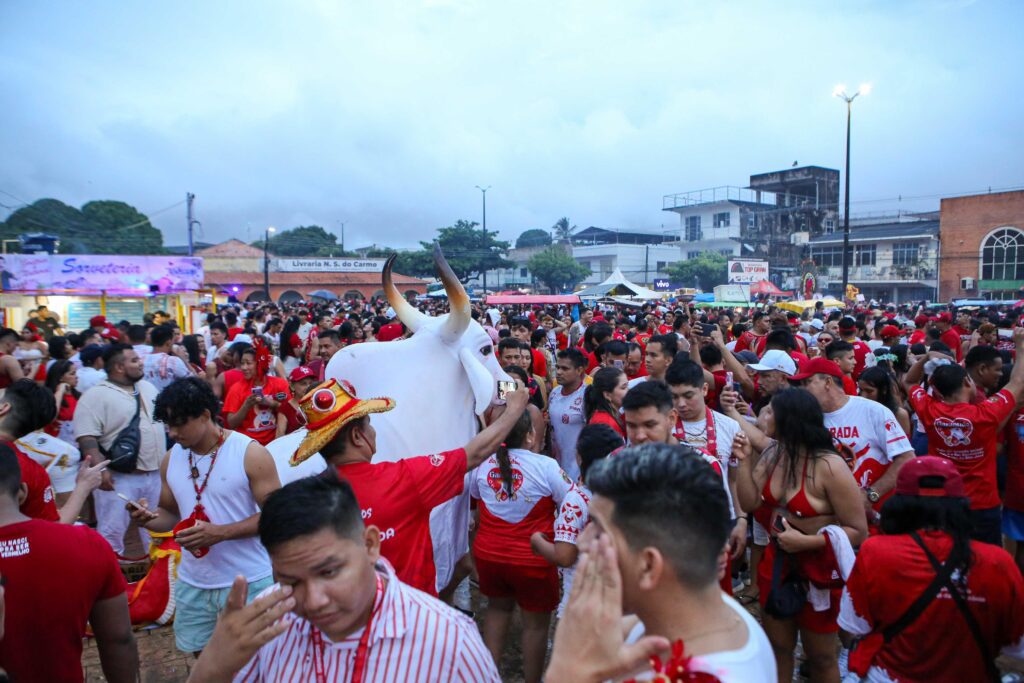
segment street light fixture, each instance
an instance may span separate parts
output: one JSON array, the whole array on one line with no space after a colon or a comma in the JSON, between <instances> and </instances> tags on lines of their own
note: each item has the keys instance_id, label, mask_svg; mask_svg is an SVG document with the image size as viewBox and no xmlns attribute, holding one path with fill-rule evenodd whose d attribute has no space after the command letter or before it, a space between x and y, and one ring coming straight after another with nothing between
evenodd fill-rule
<instances>
[{"instance_id":1,"label":"street light fixture","mask_svg":"<svg viewBox=\"0 0 1024 683\"><path fill-rule=\"evenodd\" d=\"M264 282L265 292L268 298L268 300L273 301L270 293L269 278L269 256L268 249L270 233L275 232L275 228L271 226L268 226L265 232L264 249Z\"/></svg>"},{"instance_id":2,"label":"street light fixture","mask_svg":"<svg viewBox=\"0 0 1024 683\"><path fill-rule=\"evenodd\" d=\"M483 187L476 185L475 187L482 192L482 228L484 240L483 245L487 245L486 201L486 193L492 186ZM482 267L483 287L483 294L486 295L487 284L486 255L483 255L484 263Z\"/></svg>"},{"instance_id":3,"label":"street light fixture","mask_svg":"<svg viewBox=\"0 0 1024 683\"><path fill-rule=\"evenodd\" d=\"M845 296L849 282L850 250L849 242L850 238L849 213L850 195L850 152L852 103L858 96L870 94L872 87L871 83L864 83L851 95L847 95L845 84L837 84L833 90L833 96L843 99L847 105L845 177L844 220L843 233L842 272L842 296Z\"/></svg>"}]
</instances>

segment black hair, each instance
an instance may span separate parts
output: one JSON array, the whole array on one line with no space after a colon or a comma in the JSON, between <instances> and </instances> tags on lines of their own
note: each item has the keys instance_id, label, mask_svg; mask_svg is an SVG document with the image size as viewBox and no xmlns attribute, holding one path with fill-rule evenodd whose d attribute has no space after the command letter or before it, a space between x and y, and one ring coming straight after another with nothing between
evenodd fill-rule
<instances>
[{"instance_id":1,"label":"black hair","mask_svg":"<svg viewBox=\"0 0 1024 683\"><path fill-rule=\"evenodd\" d=\"M509 322L509 328L523 327L529 330L533 328L528 318L524 316L516 316L511 318Z\"/></svg>"},{"instance_id":2,"label":"black hair","mask_svg":"<svg viewBox=\"0 0 1024 683\"><path fill-rule=\"evenodd\" d=\"M342 335L340 331L336 329L327 329L319 332L317 339L328 338L337 344L341 346L342 339ZM351 325L349 325L349 339L351 335Z\"/></svg>"},{"instance_id":3,"label":"black hair","mask_svg":"<svg viewBox=\"0 0 1024 683\"><path fill-rule=\"evenodd\" d=\"M53 362L47 371L44 385L50 392L55 394L57 389L64 375L76 366L70 360L63 359ZM77 389L72 388L71 395L77 399L80 395Z\"/></svg>"},{"instance_id":4,"label":"black hair","mask_svg":"<svg viewBox=\"0 0 1024 683\"><path fill-rule=\"evenodd\" d=\"M225 312L224 317L225 322L229 328L237 326L238 317L233 311L229 310Z\"/></svg>"},{"instance_id":5,"label":"black hair","mask_svg":"<svg viewBox=\"0 0 1024 683\"><path fill-rule=\"evenodd\" d=\"M704 374L704 369L698 364L689 358L681 356L675 359L669 366L666 372L665 379L665 383L671 386L679 386L681 385L701 388L707 383Z\"/></svg>"},{"instance_id":6,"label":"black hair","mask_svg":"<svg viewBox=\"0 0 1024 683\"><path fill-rule=\"evenodd\" d=\"M0 330L0 340L10 336L19 337L19 333L15 330L11 328L6 327L2 327Z\"/></svg>"},{"instance_id":7,"label":"black hair","mask_svg":"<svg viewBox=\"0 0 1024 683\"><path fill-rule=\"evenodd\" d=\"M577 368L584 368L587 364L586 356L577 348L568 348L559 351L557 354L557 360L566 360L573 366Z\"/></svg>"},{"instance_id":8,"label":"black hair","mask_svg":"<svg viewBox=\"0 0 1024 683\"><path fill-rule=\"evenodd\" d=\"M247 352L250 352L253 348L252 344L244 341L238 341L236 342L232 342L228 347L228 352L230 356L239 358Z\"/></svg>"},{"instance_id":9,"label":"black hair","mask_svg":"<svg viewBox=\"0 0 1024 683\"><path fill-rule=\"evenodd\" d=\"M51 359L62 360L68 357L69 344L67 338L60 336L53 336L48 342L48 352Z\"/></svg>"},{"instance_id":10,"label":"black hair","mask_svg":"<svg viewBox=\"0 0 1024 683\"><path fill-rule=\"evenodd\" d=\"M355 540L360 538L365 528L356 496L350 484L338 476L335 468L328 468L322 475L298 479L271 493L264 501L258 524L258 531L261 544L269 551L293 539L314 534L324 529L332 529L338 536Z\"/></svg>"},{"instance_id":11,"label":"black hair","mask_svg":"<svg viewBox=\"0 0 1024 683\"><path fill-rule=\"evenodd\" d=\"M602 359L604 355L619 356L628 356L629 348L626 342L614 339L605 342L599 346L595 352Z\"/></svg>"},{"instance_id":12,"label":"black hair","mask_svg":"<svg viewBox=\"0 0 1024 683\"><path fill-rule=\"evenodd\" d=\"M511 498L514 492L514 485L512 468L508 452L510 448L522 448L525 441L532 428L532 421L528 411L524 410L512 427L502 443L497 449L496 458L503 485L508 497Z\"/></svg>"},{"instance_id":13,"label":"black hair","mask_svg":"<svg viewBox=\"0 0 1024 683\"><path fill-rule=\"evenodd\" d=\"M662 355L668 356L674 358L678 351L678 336L674 334L655 335L650 338L647 343L648 348L653 343L660 344Z\"/></svg>"},{"instance_id":14,"label":"black hair","mask_svg":"<svg viewBox=\"0 0 1024 683\"><path fill-rule=\"evenodd\" d=\"M964 382L968 375L965 368L955 363L950 363L938 367L933 371L929 379L931 386L945 398L951 398L963 386Z\"/></svg>"},{"instance_id":15,"label":"black hair","mask_svg":"<svg viewBox=\"0 0 1024 683\"><path fill-rule=\"evenodd\" d=\"M797 463L802 453L809 461L822 457L822 453L836 453L831 435L825 426L823 412L816 398L804 388L789 388L778 392L772 396L771 405L775 423L775 435L778 451L778 463L784 463L787 487L797 486Z\"/></svg>"},{"instance_id":16,"label":"black hair","mask_svg":"<svg viewBox=\"0 0 1024 683\"><path fill-rule=\"evenodd\" d=\"M587 386L584 392L583 408L585 419L588 423L596 411L600 410L605 412L621 423L618 412L608 401L604 396L605 392L612 392L620 382L624 373L620 368L612 367L605 367L600 369L593 375L591 384Z\"/></svg>"},{"instance_id":17,"label":"black hair","mask_svg":"<svg viewBox=\"0 0 1024 683\"><path fill-rule=\"evenodd\" d=\"M280 333L279 356L283 361L292 356L294 356L292 343L291 339L293 335L296 335L301 324L297 317L291 316L285 323Z\"/></svg>"},{"instance_id":18,"label":"black hair","mask_svg":"<svg viewBox=\"0 0 1024 683\"><path fill-rule=\"evenodd\" d=\"M226 337L228 333L228 327L224 322L217 320L209 324L209 331L217 330L221 331Z\"/></svg>"},{"instance_id":19,"label":"black hair","mask_svg":"<svg viewBox=\"0 0 1024 683\"><path fill-rule=\"evenodd\" d=\"M183 346L188 355L190 364L191 364L197 367L202 367L202 361L198 339L199 339L198 335L188 335L183 338Z\"/></svg>"},{"instance_id":20,"label":"black hair","mask_svg":"<svg viewBox=\"0 0 1024 683\"><path fill-rule=\"evenodd\" d=\"M780 328L772 331L767 334L765 340L765 350L776 349L786 351L798 350L797 343L791 331L787 328Z\"/></svg>"},{"instance_id":21,"label":"black hair","mask_svg":"<svg viewBox=\"0 0 1024 683\"><path fill-rule=\"evenodd\" d=\"M637 384L629 390L623 400L622 407L624 411L637 410L652 406L657 408L660 413L668 413L674 406L672 395L665 383L655 380L647 380Z\"/></svg>"},{"instance_id":22,"label":"black hair","mask_svg":"<svg viewBox=\"0 0 1024 683\"><path fill-rule=\"evenodd\" d=\"M722 352L715 344L709 344L701 347L700 352L701 363L706 367L713 367L724 362L724 358Z\"/></svg>"},{"instance_id":23,"label":"black hair","mask_svg":"<svg viewBox=\"0 0 1024 683\"><path fill-rule=\"evenodd\" d=\"M167 325L158 325L151 330L150 337L151 343L153 347L158 347L162 346L173 338L175 332L173 328Z\"/></svg>"},{"instance_id":24,"label":"black hair","mask_svg":"<svg viewBox=\"0 0 1024 683\"><path fill-rule=\"evenodd\" d=\"M703 588L717 583L718 559L731 531L729 503L720 478L691 446L651 443L627 449L593 464L587 474L587 484L594 493L610 500L613 504L612 521L621 531L631 549L638 551L646 547L655 547L662 553L682 584L695 588Z\"/></svg>"},{"instance_id":25,"label":"black hair","mask_svg":"<svg viewBox=\"0 0 1024 683\"><path fill-rule=\"evenodd\" d=\"M215 422L220 413L220 404L209 383L195 376L175 380L158 394L155 404L154 417L165 424L179 426L191 419L201 417L204 411L209 411L211 417Z\"/></svg>"},{"instance_id":26,"label":"black hair","mask_svg":"<svg viewBox=\"0 0 1024 683\"><path fill-rule=\"evenodd\" d=\"M536 346L542 342L546 343L547 339L547 333L545 329L536 329L531 332L530 340L531 346Z\"/></svg>"},{"instance_id":27,"label":"black hair","mask_svg":"<svg viewBox=\"0 0 1024 683\"><path fill-rule=\"evenodd\" d=\"M121 361L125 352L133 350L133 348L130 344L122 343L115 343L109 345L103 353L104 366L106 373L110 374L114 366Z\"/></svg>"},{"instance_id":28,"label":"black hair","mask_svg":"<svg viewBox=\"0 0 1024 683\"><path fill-rule=\"evenodd\" d=\"M519 340L509 337L501 338L498 344L498 353L499 357L505 350L511 349L520 350L520 344Z\"/></svg>"},{"instance_id":29,"label":"black hair","mask_svg":"<svg viewBox=\"0 0 1024 683\"><path fill-rule=\"evenodd\" d=\"M79 333L71 332L66 334L66 340L73 350L78 351L84 346L84 337ZM52 349L51 351L50 356L53 357ZM58 337L53 337L51 340L56 338Z\"/></svg>"},{"instance_id":30,"label":"black hair","mask_svg":"<svg viewBox=\"0 0 1024 683\"><path fill-rule=\"evenodd\" d=\"M966 368L972 369L980 365L989 365L1002 360L1002 355L995 347L986 345L981 345L973 347L969 350L965 357L964 362Z\"/></svg>"},{"instance_id":31,"label":"black hair","mask_svg":"<svg viewBox=\"0 0 1024 683\"><path fill-rule=\"evenodd\" d=\"M51 424L57 416L57 409L53 393L29 378L23 378L10 384L0 401L8 403L12 408L2 420L3 427L13 439L17 439Z\"/></svg>"},{"instance_id":32,"label":"black hair","mask_svg":"<svg viewBox=\"0 0 1024 683\"><path fill-rule=\"evenodd\" d=\"M17 498L19 491L22 477L20 465L17 455L13 448L6 444L0 443L0 494L6 494L12 497Z\"/></svg>"},{"instance_id":33,"label":"black hair","mask_svg":"<svg viewBox=\"0 0 1024 683\"><path fill-rule=\"evenodd\" d=\"M889 347L889 353L895 357L895 361L879 360L880 365L888 365L892 371L903 374L909 371L909 366L907 357L908 353L908 346L901 343L899 344L894 344Z\"/></svg>"},{"instance_id":34,"label":"black hair","mask_svg":"<svg viewBox=\"0 0 1024 683\"><path fill-rule=\"evenodd\" d=\"M131 344L145 344L147 329L142 325L133 324L135 325L130 325L127 331L127 335L128 339Z\"/></svg>"},{"instance_id":35,"label":"black hair","mask_svg":"<svg viewBox=\"0 0 1024 683\"><path fill-rule=\"evenodd\" d=\"M936 530L949 534L952 538L954 551L958 556L957 568L959 576L955 573L961 588L965 589L969 569L973 558L970 546L971 522L968 498L937 496L914 496L897 494L890 497L882 506L880 524L884 535L908 534L922 530ZM942 488L941 477L927 477L922 477L922 484ZM929 483L928 479L938 479Z\"/></svg>"},{"instance_id":36,"label":"black hair","mask_svg":"<svg viewBox=\"0 0 1024 683\"><path fill-rule=\"evenodd\" d=\"M620 448L624 445L624 438L609 425L598 423L584 426L580 432L576 444L576 450L580 459L581 480L585 480L587 474L592 464Z\"/></svg>"},{"instance_id":37,"label":"black hair","mask_svg":"<svg viewBox=\"0 0 1024 683\"><path fill-rule=\"evenodd\" d=\"M877 392L878 397L877 402L889 409L895 415L898 411L900 406L897 401L894 389L894 376L884 368L880 366L875 366L870 368L866 368L859 376L858 381L862 381L874 387Z\"/></svg>"},{"instance_id":38,"label":"black hair","mask_svg":"<svg viewBox=\"0 0 1024 683\"><path fill-rule=\"evenodd\" d=\"M330 458L344 455L348 442L350 433L357 427L361 428L369 423L369 415L366 415L352 420L341 427L333 438L320 449L320 454L326 460Z\"/></svg>"},{"instance_id":39,"label":"black hair","mask_svg":"<svg viewBox=\"0 0 1024 683\"><path fill-rule=\"evenodd\" d=\"M847 342L839 338L835 338L826 348L826 357L828 360L832 360L845 353L855 351L854 346L849 342Z\"/></svg>"}]
</instances>

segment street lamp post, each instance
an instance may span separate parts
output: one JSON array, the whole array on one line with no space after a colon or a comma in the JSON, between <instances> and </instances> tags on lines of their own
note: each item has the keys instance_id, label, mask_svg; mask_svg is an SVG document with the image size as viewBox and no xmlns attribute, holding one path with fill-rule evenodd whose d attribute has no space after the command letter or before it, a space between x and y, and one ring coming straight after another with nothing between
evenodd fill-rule
<instances>
[{"instance_id":1,"label":"street lamp post","mask_svg":"<svg viewBox=\"0 0 1024 683\"><path fill-rule=\"evenodd\" d=\"M482 229L484 240L482 245L486 246L487 242L486 202L486 193L492 186L482 187L478 186L474 186L482 192ZM483 286L483 292L486 296L487 282L487 275L486 254L483 255L484 261L482 268Z\"/></svg>"},{"instance_id":2,"label":"street lamp post","mask_svg":"<svg viewBox=\"0 0 1024 683\"><path fill-rule=\"evenodd\" d=\"M264 249L264 280L265 292L268 298L268 300L273 301L270 293L269 278L269 254L268 249L270 232L271 233L275 231L275 227L268 227L265 232Z\"/></svg>"},{"instance_id":3,"label":"street lamp post","mask_svg":"<svg viewBox=\"0 0 1024 683\"><path fill-rule=\"evenodd\" d=\"M850 150L852 102L860 95L868 95L871 89L870 82L861 85L853 95L847 95L845 85L839 84L833 89L833 95L842 99L846 102L847 106L845 176L844 218L843 233L842 271L842 296L845 297L849 281L850 256L849 252L850 246L849 206L850 200Z\"/></svg>"}]
</instances>

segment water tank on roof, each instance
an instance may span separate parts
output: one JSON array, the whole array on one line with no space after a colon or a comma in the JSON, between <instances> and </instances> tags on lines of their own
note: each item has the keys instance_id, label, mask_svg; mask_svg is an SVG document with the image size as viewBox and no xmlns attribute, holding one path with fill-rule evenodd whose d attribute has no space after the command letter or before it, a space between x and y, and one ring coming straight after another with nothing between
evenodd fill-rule
<instances>
[{"instance_id":1,"label":"water tank on roof","mask_svg":"<svg viewBox=\"0 0 1024 683\"><path fill-rule=\"evenodd\" d=\"M45 233L28 233L20 236L21 250L23 254L31 254L43 252L50 254L54 254L60 246L60 237Z\"/></svg>"}]
</instances>

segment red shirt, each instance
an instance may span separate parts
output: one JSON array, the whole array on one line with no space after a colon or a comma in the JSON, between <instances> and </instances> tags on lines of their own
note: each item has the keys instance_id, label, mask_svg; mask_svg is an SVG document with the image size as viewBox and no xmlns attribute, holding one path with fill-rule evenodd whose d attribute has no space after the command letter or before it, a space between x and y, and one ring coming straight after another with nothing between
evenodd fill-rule
<instances>
[{"instance_id":1,"label":"red shirt","mask_svg":"<svg viewBox=\"0 0 1024 683\"><path fill-rule=\"evenodd\" d=\"M50 521L59 521L59 515L54 498L54 493L49 475L43 467L20 451L13 442L6 443L17 453L21 474L21 479L27 488L27 495L20 507L21 513L31 518Z\"/></svg>"},{"instance_id":2,"label":"red shirt","mask_svg":"<svg viewBox=\"0 0 1024 683\"><path fill-rule=\"evenodd\" d=\"M948 346L954 352L957 362L961 362L963 360L962 343L960 336L956 331L954 327L942 333L940 337L940 341Z\"/></svg>"},{"instance_id":3,"label":"red shirt","mask_svg":"<svg viewBox=\"0 0 1024 683\"><path fill-rule=\"evenodd\" d=\"M126 584L111 546L98 534L87 527L65 525L34 519L0 527L0 572L5 580L6 631L0 646L0 665L15 681L82 681L84 677L81 665L82 645L87 620L96 602L110 599L126 593Z\"/></svg>"},{"instance_id":4,"label":"red shirt","mask_svg":"<svg viewBox=\"0 0 1024 683\"><path fill-rule=\"evenodd\" d=\"M1024 512L1024 409L1017 411L1014 416L1007 424L1005 430L1005 435L1007 447L1007 466L1005 488L1003 496L1003 505L1007 508L1020 512Z\"/></svg>"},{"instance_id":5,"label":"red shirt","mask_svg":"<svg viewBox=\"0 0 1024 683\"><path fill-rule=\"evenodd\" d=\"M916 386L911 391L909 398L912 407L925 426L928 442L928 453L949 459L956 465L962 475L971 510L992 508L1001 505L997 487L996 462L996 449L1003 424L1014 411L1016 402L1013 394L1003 389L981 404L947 404L929 396L922 387Z\"/></svg>"},{"instance_id":6,"label":"red shirt","mask_svg":"<svg viewBox=\"0 0 1024 683\"><path fill-rule=\"evenodd\" d=\"M244 381L244 375L240 369L235 368L231 368L223 371L223 396L227 396L232 386L240 381Z\"/></svg>"},{"instance_id":7,"label":"red shirt","mask_svg":"<svg viewBox=\"0 0 1024 683\"><path fill-rule=\"evenodd\" d=\"M735 352L750 350L757 353L757 345L754 343L765 339L766 335L758 335L748 330L741 334L735 345Z\"/></svg>"},{"instance_id":8,"label":"red shirt","mask_svg":"<svg viewBox=\"0 0 1024 683\"><path fill-rule=\"evenodd\" d=\"M252 438L264 446L276 438L277 419L277 411L268 407L263 407L258 404L249 409L238 431ZM247 397L251 394L254 384L244 379L233 384L224 401L223 413L235 413L241 409ZM277 394L283 392L286 396L286 400L292 397L288 382L282 378L267 376L263 384L263 396L271 399Z\"/></svg>"},{"instance_id":9,"label":"red shirt","mask_svg":"<svg viewBox=\"0 0 1024 683\"><path fill-rule=\"evenodd\" d=\"M597 424L602 424L607 425L614 429L624 440L626 436L623 426L610 414L603 410L595 410L591 418L588 423L588 425Z\"/></svg>"},{"instance_id":10,"label":"red shirt","mask_svg":"<svg viewBox=\"0 0 1024 683\"><path fill-rule=\"evenodd\" d=\"M359 502L364 522L377 527L381 533L381 554L393 565L400 580L428 594L436 596L436 577L429 523L430 514L433 508L463 492L466 469L466 452L462 448L438 454L408 458L393 462L366 463L362 462L345 464L337 468L339 475L349 481Z\"/></svg>"},{"instance_id":11,"label":"red shirt","mask_svg":"<svg viewBox=\"0 0 1024 683\"><path fill-rule=\"evenodd\" d=\"M924 330L915 330L910 336L908 343L911 345L924 342L926 338L926 334Z\"/></svg>"},{"instance_id":12,"label":"red shirt","mask_svg":"<svg viewBox=\"0 0 1024 683\"><path fill-rule=\"evenodd\" d=\"M239 327L228 328L227 337L228 341L233 341L237 335L243 332L243 328Z\"/></svg>"},{"instance_id":13,"label":"red shirt","mask_svg":"<svg viewBox=\"0 0 1024 683\"><path fill-rule=\"evenodd\" d=\"M63 423L72 421L77 404L77 399L68 393L64 398L62 404L59 409L58 414L54 421L45 427L44 431L48 434L55 437L59 436L60 431Z\"/></svg>"},{"instance_id":14,"label":"red shirt","mask_svg":"<svg viewBox=\"0 0 1024 683\"><path fill-rule=\"evenodd\" d=\"M877 633L895 622L924 591L935 577L935 572L925 554L910 535L876 536L864 541L845 587L851 601L844 599L838 625L859 635L867 628ZM873 664L886 670L895 681L980 681L985 670L980 652L959 609L944 589L916 619L878 652ZM1003 647L1015 644L1024 634L1024 581L1009 554L1000 547L972 541L970 545L973 556L967 579L968 604L992 653L997 654ZM919 535L940 562L945 561L951 549L951 538L942 532L924 531ZM850 654L851 671L855 664L857 650L878 637L872 635Z\"/></svg>"},{"instance_id":15,"label":"red shirt","mask_svg":"<svg viewBox=\"0 0 1024 683\"><path fill-rule=\"evenodd\" d=\"M845 394L851 396L855 396L859 395L857 384L850 376L843 374L842 379L843 388Z\"/></svg>"},{"instance_id":16,"label":"red shirt","mask_svg":"<svg viewBox=\"0 0 1024 683\"><path fill-rule=\"evenodd\" d=\"M546 359L544 353L534 347L531 351L533 359L533 373L541 377L547 377L547 370Z\"/></svg>"}]
</instances>

